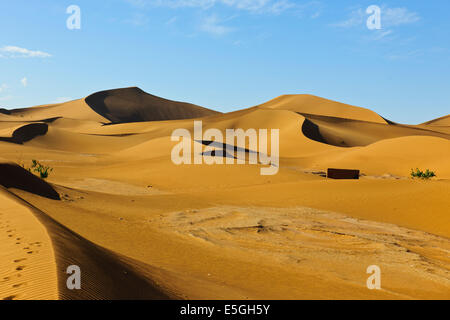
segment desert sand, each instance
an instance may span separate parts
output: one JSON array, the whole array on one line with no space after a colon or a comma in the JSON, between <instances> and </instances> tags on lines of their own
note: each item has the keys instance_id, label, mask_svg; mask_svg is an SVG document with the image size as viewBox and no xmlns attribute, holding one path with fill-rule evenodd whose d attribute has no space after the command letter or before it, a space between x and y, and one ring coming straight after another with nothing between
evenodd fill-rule
<instances>
[{"instance_id":1,"label":"desert sand","mask_svg":"<svg viewBox=\"0 0 450 320\"><path fill-rule=\"evenodd\" d=\"M450 299L450 115L416 125L397 124L370 110L309 95L281 96L261 105L224 114L192 104L168 100L148 94L136 87L99 92L71 102L11 110L0 109L0 281L0 299ZM194 120L202 120L204 128L280 129L280 163L278 175L260 176L260 165L174 165L170 153L176 142L170 141L173 130L183 127L193 133ZM327 168L360 169L360 180L334 180L324 177ZM366 267L377 264L382 271L381 290L368 290ZM82 275L82 290L68 290L66 268L78 264ZM54 169L45 181L27 170L33 159ZM432 169L438 176L426 181L409 178L412 168Z\"/></svg>"}]
</instances>

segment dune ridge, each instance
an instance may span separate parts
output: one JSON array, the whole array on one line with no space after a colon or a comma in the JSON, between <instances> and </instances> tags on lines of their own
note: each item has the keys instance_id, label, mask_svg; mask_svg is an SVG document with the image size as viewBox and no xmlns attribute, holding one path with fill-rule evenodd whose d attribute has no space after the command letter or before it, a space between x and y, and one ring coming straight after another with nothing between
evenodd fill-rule
<instances>
[{"instance_id":1,"label":"dune ridge","mask_svg":"<svg viewBox=\"0 0 450 320\"><path fill-rule=\"evenodd\" d=\"M440 126L450 126L450 115L448 115L435 119L431 120L424 123L423 124L423 125Z\"/></svg>"},{"instance_id":2,"label":"dune ridge","mask_svg":"<svg viewBox=\"0 0 450 320\"><path fill-rule=\"evenodd\" d=\"M63 103L35 106L27 108L17 109L13 109L9 115L4 115L6 121L26 121L30 122L41 121L48 119L62 118L83 120L84 121L93 121L101 123L106 123L110 122L106 118L102 117L94 111L85 103L84 98Z\"/></svg>"},{"instance_id":3,"label":"dune ridge","mask_svg":"<svg viewBox=\"0 0 450 320\"><path fill-rule=\"evenodd\" d=\"M11 142L19 144L22 144L35 138L36 137L41 136L46 134L48 130L48 125L45 123L41 123L33 123L25 124L16 128L14 128L10 136L0 137L0 141L4 141ZM4 131L6 130L1 130Z\"/></svg>"},{"instance_id":4,"label":"dune ridge","mask_svg":"<svg viewBox=\"0 0 450 320\"><path fill-rule=\"evenodd\" d=\"M283 95L267 102L256 106L259 108L282 109L302 113L312 114L364 121L380 123L388 123L385 119L376 113L368 109L349 105L307 94L299 94L295 95Z\"/></svg>"}]
</instances>

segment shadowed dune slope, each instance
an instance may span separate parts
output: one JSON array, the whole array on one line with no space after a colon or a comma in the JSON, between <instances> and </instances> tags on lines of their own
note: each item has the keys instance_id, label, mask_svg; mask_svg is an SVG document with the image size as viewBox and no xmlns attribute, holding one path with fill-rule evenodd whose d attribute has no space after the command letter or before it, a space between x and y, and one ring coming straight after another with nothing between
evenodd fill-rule
<instances>
[{"instance_id":1,"label":"shadowed dune slope","mask_svg":"<svg viewBox=\"0 0 450 320\"><path fill-rule=\"evenodd\" d=\"M115 89L98 92L86 97L85 101L93 110L103 117L114 123L170 120L187 119L209 116L219 113L218 112L188 103L173 101L151 95L136 87L129 87L131 88Z\"/></svg>"},{"instance_id":2,"label":"shadowed dune slope","mask_svg":"<svg viewBox=\"0 0 450 320\"><path fill-rule=\"evenodd\" d=\"M407 136L432 136L446 139L450 139L450 135L445 133L428 130L423 127L416 127L397 124L385 124L355 120L324 116L302 114L306 119L302 126L302 131L304 135L310 139L320 142L340 147L352 147L365 146L385 139L389 139Z\"/></svg>"},{"instance_id":3,"label":"shadowed dune slope","mask_svg":"<svg viewBox=\"0 0 450 320\"><path fill-rule=\"evenodd\" d=\"M51 240L52 251L54 260L50 262L48 256L45 262L56 264L57 294L60 299L68 300L103 299L109 300L132 299L168 299L177 297L171 294L167 294L150 279L140 273L150 273L153 269L149 266L103 248L85 239L51 218L47 214L15 195L7 193L15 202L17 207L32 213L42 225ZM80 266L81 276L81 290L71 290L67 288L67 280L70 275L66 273L67 268L72 265ZM41 284L38 293L24 291L18 298L24 299L28 296L47 293L46 288ZM21 229L25 229L24 227L34 216L22 217ZM30 275L32 282L38 282L42 276L38 273ZM25 237L30 237L33 230L23 230L29 232L20 236ZM51 272L43 269L42 262L40 272ZM10 290L0 293L4 295L10 294ZM55 278L55 274L49 274L48 278ZM12 213L11 209L7 207L8 213ZM11 300L17 296L10 296ZM0 188L0 200L2 195Z\"/></svg>"},{"instance_id":4,"label":"shadowed dune slope","mask_svg":"<svg viewBox=\"0 0 450 320\"><path fill-rule=\"evenodd\" d=\"M34 175L23 168L15 164L9 163L0 163L0 184L6 188L14 188L22 190L42 196L48 198L56 200L60 200L59 194L54 190L52 186L43 180Z\"/></svg>"},{"instance_id":5,"label":"shadowed dune slope","mask_svg":"<svg viewBox=\"0 0 450 320\"><path fill-rule=\"evenodd\" d=\"M38 209L33 207L34 212L38 218L45 226L52 240L56 256L56 263L58 267L58 283L60 299L68 300L102 299L111 300L134 299L147 299L152 300L176 298L167 294L152 281L141 274L141 269L150 268L143 264L122 256L96 245L70 230L54 220ZM68 276L65 272L66 268L71 265L78 265L82 273L82 282L80 290L68 290L66 280Z\"/></svg>"},{"instance_id":6,"label":"shadowed dune slope","mask_svg":"<svg viewBox=\"0 0 450 320\"><path fill-rule=\"evenodd\" d=\"M0 114L10 115L11 113L11 111L7 109L1 108L0 109Z\"/></svg>"},{"instance_id":7,"label":"shadowed dune slope","mask_svg":"<svg viewBox=\"0 0 450 320\"><path fill-rule=\"evenodd\" d=\"M4 134L0 134L0 141L13 142L13 143L22 144L33 139L38 136L41 136L46 134L48 130L48 125L45 123L31 123L27 124L21 126L12 128L4 129L0 131L0 132Z\"/></svg>"}]
</instances>

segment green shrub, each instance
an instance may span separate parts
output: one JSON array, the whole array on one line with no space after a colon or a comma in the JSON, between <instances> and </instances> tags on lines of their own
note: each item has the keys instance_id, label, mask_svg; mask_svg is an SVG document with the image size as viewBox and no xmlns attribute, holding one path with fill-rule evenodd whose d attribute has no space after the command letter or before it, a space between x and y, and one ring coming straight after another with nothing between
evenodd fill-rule
<instances>
[{"instance_id":1,"label":"green shrub","mask_svg":"<svg viewBox=\"0 0 450 320\"><path fill-rule=\"evenodd\" d=\"M429 179L435 177L437 177L436 176L435 172L431 171L428 169L424 172L421 170L417 168L416 169L416 170L411 169L411 176L412 178Z\"/></svg>"},{"instance_id":2,"label":"green shrub","mask_svg":"<svg viewBox=\"0 0 450 320\"><path fill-rule=\"evenodd\" d=\"M54 169L48 166L44 166L36 160L32 160L32 164L30 169L29 170L31 173L31 169L35 172L39 173L39 174L42 179L46 179L53 170Z\"/></svg>"}]
</instances>

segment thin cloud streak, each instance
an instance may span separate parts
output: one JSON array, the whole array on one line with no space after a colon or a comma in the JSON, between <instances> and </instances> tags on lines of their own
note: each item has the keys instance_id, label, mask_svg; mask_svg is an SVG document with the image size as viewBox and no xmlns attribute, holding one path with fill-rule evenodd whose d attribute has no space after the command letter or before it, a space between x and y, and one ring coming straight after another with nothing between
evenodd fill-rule
<instances>
[{"instance_id":1,"label":"thin cloud streak","mask_svg":"<svg viewBox=\"0 0 450 320\"><path fill-rule=\"evenodd\" d=\"M48 53L42 51L36 50L31 50L24 48L21 47L8 45L1 48L0 49L0 57L3 58L45 58L52 57L52 55Z\"/></svg>"},{"instance_id":2,"label":"thin cloud streak","mask_svg":"<svg viewBox=\"0 0 450 320\"><path fill-rule=\"evenodd\" d=\"M235 30L233 29L235 28L228 27L221 24L222 22L216 15L212 15L206 18L205 18L200 28L203 31L216 36L221 36L229 33Z\"/></svg>"},{"instance_id":3,"label":"thin cloud streak","mask_svg":"<svg viewBox=\"0 0 450 320\"><path fill-rule=\"evenodd\" d=\"M262 14L262 13L279 14L291 8L295 8L297 4L289 0L124 0L134 6L142 8L147 6L166 7L174 9L183 8L197 8L205 10L212 8L218 5L221 5L248 12Z\"/></svg>"}]
</instances>

